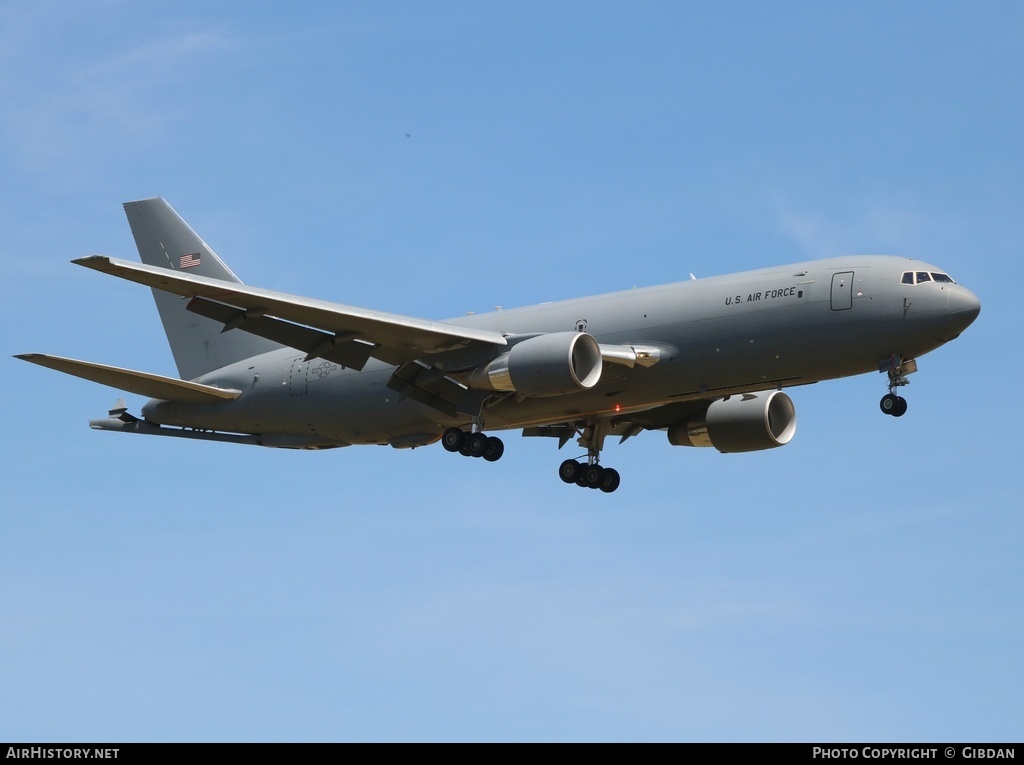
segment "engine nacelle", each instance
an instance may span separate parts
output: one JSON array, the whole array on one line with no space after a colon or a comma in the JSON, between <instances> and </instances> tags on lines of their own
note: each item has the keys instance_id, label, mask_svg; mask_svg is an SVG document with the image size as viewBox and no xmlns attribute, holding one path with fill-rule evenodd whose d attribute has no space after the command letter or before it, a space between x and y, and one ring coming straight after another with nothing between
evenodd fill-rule
<instances>
[{"instance_id":1,"label":"engine nacelle","mask_svg":"<svg viewBox=\"0 0 1024 765\"><path fill-rule=\"evenodd\" d=\"M502 391L515 392L524 396L542 397L569 394L592 388L600 381L603 363L600 347L593 335L580 332L561 332L536 336L519 342L507 352L472 373L470 380L471 385Z\"/></svg>"},{"instance_id":2,"label":"engine nacelle","mask_svg":"<svg viewBox=\"0 0 1024 765\"><path fill-rule=\"evenodd\" d=\"M729 396L729 398L712 402L704 416L677 423L668 429L668 438L671 444L679 446L712 446L724 453L753 451L773 448L787 444L792 439L796 429L796 415L794 403L786 394L778 391Z\"/></svg>"}]
</instances>

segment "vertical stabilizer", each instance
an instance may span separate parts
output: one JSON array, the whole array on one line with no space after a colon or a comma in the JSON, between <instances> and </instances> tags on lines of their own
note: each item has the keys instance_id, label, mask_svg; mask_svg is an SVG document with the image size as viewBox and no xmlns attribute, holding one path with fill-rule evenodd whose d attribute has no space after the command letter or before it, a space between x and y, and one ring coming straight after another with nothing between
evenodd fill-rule
<instances>
[{"instance_id":1,"label":"vertical stabilizer","mask_svg":"<svg viewBox=\"0 0 1024 765\"><path fill-rule=\"evenodd\" d=\"M222 333L222 325L187 310L188 300L164 291L153 289L154 298L180 375L183 379L190 380L221 367L281 347L277 344L260 337L238 330ZM241 282L162 197L124 203L125 211L143 263L150 265L236 283Z\"/></svg>"}]
</instances>

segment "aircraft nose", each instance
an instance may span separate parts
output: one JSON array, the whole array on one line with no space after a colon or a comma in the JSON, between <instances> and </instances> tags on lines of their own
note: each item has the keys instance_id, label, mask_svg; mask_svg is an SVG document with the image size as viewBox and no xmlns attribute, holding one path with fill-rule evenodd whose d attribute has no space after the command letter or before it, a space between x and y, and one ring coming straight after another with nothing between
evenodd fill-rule
<instances>
[{"instance_id":1,"label":"aircraft nose","mask_svg":"<svg viewBox=\"0 0 1024 765\"><path fill-rule=\"evenodd\" d=\"M948 294L948 310L949 322L952 327L952 331L957 335L969 326L976 319L980 312L980 301L974 293L957 284Z\"/></svg>"}]
</instances>

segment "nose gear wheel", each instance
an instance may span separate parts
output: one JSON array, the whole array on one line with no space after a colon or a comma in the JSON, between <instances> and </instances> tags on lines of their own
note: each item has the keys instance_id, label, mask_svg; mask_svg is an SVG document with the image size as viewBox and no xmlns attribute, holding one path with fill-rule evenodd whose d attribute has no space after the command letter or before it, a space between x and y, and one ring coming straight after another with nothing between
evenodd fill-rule
<instances>
[{"instance_id":1,"label":"nose gear wheel","mask_svg":"<svg viewBox=\"0 0 1024 765\"><path fill-rule=\"evenodd\" d=\"M889 415L896 417L900 417L907 412L908 406L906 399L900 396L891 393L883 396L880 402L880 408L883 413Z\"/></svg>"}]
</instances>

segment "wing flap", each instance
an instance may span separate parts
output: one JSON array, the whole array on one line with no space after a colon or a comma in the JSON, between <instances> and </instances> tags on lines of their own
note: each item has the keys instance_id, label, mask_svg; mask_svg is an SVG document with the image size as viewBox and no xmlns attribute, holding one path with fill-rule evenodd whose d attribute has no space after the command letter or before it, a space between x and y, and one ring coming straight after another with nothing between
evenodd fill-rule
<instances>
[{"instance_id":1,"label":"wing flap","mask_svg":"<svg viewBox=\"0 0 1024 765\"><path fill-rule=\"evenodd\" d=\"M467 387L448 377L444 373L421 362L410 362L397 368L387 384L390 389L421 403L434 408L451 417L455 417L462 410L461 405L473 395Z\"/></svg>"},{"instance_id":2,"label":"wing flap","mask_svg":"<svg viewBox=\"0 0 1024 765\"><path fill-rule=\"evenodd\" d=\"M391 364L398 364L435 354L475 345L504 346L508 343L500 333L409 317L296 296L205 277L188 275L162 268L101 256L93 256L72 261L79 265L185 297L201 297L261 316L268 315L321 330L349 340L360 340L374 346L371 355Z\"/></svg>"},{"instance_id":3,"label":"wing flap","mask_svg":"<svg viewBox=\"0 0 1024 765\"><path fill-rule=\"evenodd\" d=\"M374 349L373 345L355 340L347 340L330 333L267 316L246 316L247 312L197 296L190 301L187 310L225 324L223 332L236 328L308 353L308 358L323 358L361 371Z\"/></svg>"},{"instance_id":4,"label":"wing flap","mask_svg":"<svg viewBox=\"0 0 1024 765\"><path fill-rule=\"evenodd\" d=\"M15 357L38 365L125 391L152 398L187 403L209 403L235 399L241 395L241 391L234 389L225 389L154 374L51 355L34 353L19 355Z\"/></svg>"}]
</instances>

